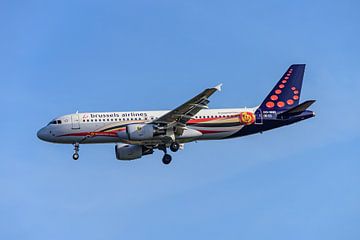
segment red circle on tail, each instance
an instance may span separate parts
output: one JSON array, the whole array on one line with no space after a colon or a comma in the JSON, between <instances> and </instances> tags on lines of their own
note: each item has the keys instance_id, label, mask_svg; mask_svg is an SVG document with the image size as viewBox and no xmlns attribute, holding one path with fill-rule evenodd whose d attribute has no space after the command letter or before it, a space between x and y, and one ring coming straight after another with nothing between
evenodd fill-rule
<instances>
[{"instance_id":1,"label":"red circle on tail","mask_svg":"<svg viewBox=\"0 0 360 240\"><path fill-rule=\"evenodd\" d=\"M269 100L266 104L266 107L269 108L273 108L275 106L274 102L270 101Z\"/></svg>"},{"instance_id":2,"label":"red circle on tail","mask_svg":"<svg viewBox=\"0 0 360 240\"><path fill-rule=\"evenodd\" d=\"M278 96L277 95L273 95L269 98L274 101L278 100Z\"/></svg>"},{"instance_id":3,"label":"red circle on tail","mask_svg":"<svg viewBox=\"0 0 360 240\"><path fill-rule=\"evenodd\" d=\"M292 99L288 99L290 100L287 100L287 104L290 105L294 104L294 101Z\"/></svg>"},{"instance_id":4,"label":"red circle on tail","mask_svg":"<svg viewBox=\"0 0 360 240\"><path fill-rule=\"evenodd\" d=\"M277 104L278 107L281 108L285 106L285 103L283 101L279 101Z\"/></svg>"}]
</instances>

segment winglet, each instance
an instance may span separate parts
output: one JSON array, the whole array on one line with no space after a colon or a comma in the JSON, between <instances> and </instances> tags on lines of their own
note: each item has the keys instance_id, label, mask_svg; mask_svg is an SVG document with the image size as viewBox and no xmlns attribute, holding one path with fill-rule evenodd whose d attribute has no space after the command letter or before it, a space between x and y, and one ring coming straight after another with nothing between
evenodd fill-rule
<instances>
[{"instance_id":1,"label":"winglet","mask_svg":"<svg viewBox=\"0 0 360 240\"><path fill-rule=\"evenodd\" d=\"M213 88L217 90L220 91L221 91L221 88L223 84L222 83L218 85Z\"/></svg>"}]
</instances>

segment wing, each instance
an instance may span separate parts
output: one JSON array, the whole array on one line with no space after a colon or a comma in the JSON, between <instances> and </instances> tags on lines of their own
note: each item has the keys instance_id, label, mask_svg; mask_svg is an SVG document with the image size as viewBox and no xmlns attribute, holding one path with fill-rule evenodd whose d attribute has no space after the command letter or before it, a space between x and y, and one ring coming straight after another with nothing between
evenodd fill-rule
<instances>
[{"instance_id":1,"label":"wing","mask_svg":"<svg viewBox=\"0 0 360 240\"><path fill-rule=\"evenodd\" d=\"M211 95L217 91L221 91L222 83L214 87L206 89L202 92L188 101L181 105L175 109L165 114L159 118L153 121L153 123L158 124L164 125L168 127L172 127L178 125L183 126L195 115L202 109L208 108L207 104L210 103L208 99Z\"/></svg>"}]
</instances>

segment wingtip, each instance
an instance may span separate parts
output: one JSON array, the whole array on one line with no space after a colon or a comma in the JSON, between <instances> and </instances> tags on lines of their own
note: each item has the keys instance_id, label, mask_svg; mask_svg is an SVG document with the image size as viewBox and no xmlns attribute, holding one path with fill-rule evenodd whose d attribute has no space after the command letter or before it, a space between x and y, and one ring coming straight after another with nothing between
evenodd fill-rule
<instances>
[{"instance_id":1,"label":"wingtip","mask_svg":"<svg viewBox=\"0 0 360 240\"><path fill-rule=\"evenodd\" d=\"M213 88L217 89L215 90L221 91L221 88L223 84L221 84L223 83L219 84Z\"/></svg>"}]
</instances>

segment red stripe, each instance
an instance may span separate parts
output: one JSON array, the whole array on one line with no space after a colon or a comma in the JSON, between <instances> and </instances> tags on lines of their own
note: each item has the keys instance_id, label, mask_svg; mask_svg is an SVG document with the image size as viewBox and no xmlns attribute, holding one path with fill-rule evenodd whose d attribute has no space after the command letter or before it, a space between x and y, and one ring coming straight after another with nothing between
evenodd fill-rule
<instances>
[{"instance_id":1,"label":"red stripe","mask_svg":"<svg viewBox=\"0 0 360 240\"><path fill-rule=\"evenodd\" d=\"M67 136L102 136L117 137L117 136L116 132L82 132L78 133L73 133L69 134L61 135L58 137Z\"/></svg>"}]
</instances>

